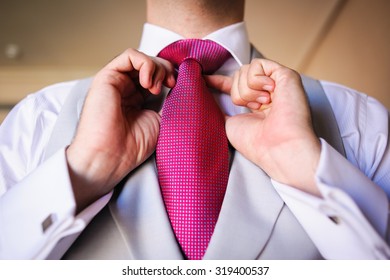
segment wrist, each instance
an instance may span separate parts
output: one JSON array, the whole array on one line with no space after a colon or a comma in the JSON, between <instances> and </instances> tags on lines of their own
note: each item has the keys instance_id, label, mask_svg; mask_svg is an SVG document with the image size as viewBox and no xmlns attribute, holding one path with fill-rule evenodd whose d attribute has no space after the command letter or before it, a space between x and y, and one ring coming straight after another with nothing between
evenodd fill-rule
<instances>
[{"instance_id":1,"label":"wrist","mask_svg":"<svg viewBox=\"0 0 390 280\"><path fill-rule=\"evenodd\" d=\"M268 171L267 172L273 179L279 182L301 190L316 196L321 196L321 195L316 183L316 174L319 162L321 151L321 145L319 140L315 137L310 140L306 139L290 141L273 148L267 156L268 160L271 164L267 167Z\"/></svg>"},{"instance_id":2,"label":"wrist","mask_svg":"<svg viewBox=\"0 0 390 280\"><path fill-rule=\"evenodd\" d=\"M66 150L66 155L68 166L68 168L78 212L85 208L94 201L98 199L112 190L116 183L112 182L114 177L112 169L109 163L111 159L106 155L102 153L94 153L79 149L76 147L71 145Z\"/></svg>"}]
</instances>

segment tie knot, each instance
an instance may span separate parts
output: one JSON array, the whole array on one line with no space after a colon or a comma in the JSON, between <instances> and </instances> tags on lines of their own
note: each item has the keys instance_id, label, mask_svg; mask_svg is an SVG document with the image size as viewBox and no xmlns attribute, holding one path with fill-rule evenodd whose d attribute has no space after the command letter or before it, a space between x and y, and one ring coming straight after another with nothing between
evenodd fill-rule
<instances>
[{"instance_id":1,"label":"tie knot","mask_svg":"<svg viewBox=\"0 0 390 280\"><path fill-rule=\"evenodd\" d=\"M164 48L158 55L158 56L167 60L174 64L175 67L178 68L182 62L188 59L192 59L197 61L201 64L203 69L203 73L210 74L214 72L230 57L230 53L224 48L218 44L210 40L194 39L186 39L184 40L180 40L173 43Z\"/></svg>"}]
</instances>

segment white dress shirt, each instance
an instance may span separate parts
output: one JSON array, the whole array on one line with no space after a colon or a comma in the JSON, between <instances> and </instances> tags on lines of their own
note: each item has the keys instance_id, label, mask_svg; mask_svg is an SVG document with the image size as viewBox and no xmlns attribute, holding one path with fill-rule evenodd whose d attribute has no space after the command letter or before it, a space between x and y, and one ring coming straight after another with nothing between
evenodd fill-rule
<instances>
[{"instance_id":1,"label":"white dress shirt","mask_svg":"<svg viewBox=\"0 0 390 280\"><path fill-rule=\"evenodd\" d=\"M321 138L322 147L319 165L316 174L316 181L324 198L317 198L288 186L273 181L273 185L300 222L325 258L336 259L348 258L353 259L390 258L390 249L386 243L388 226L390 187L390 149L388 144L389 128L389 121L387 109L374 99L351 89L332 83L321 81L336 116L345 148L347 160L339 154ZM76 80L52 85L28 96L12 110L0 128L0 259L45 259L48 255L60 257L71 244L59 242L64 236L74 235L74 239L110 199L111 194L106 195L75 216L75 203L70 182L64 148L45 161L45 149L62 106ZM224 64L218 72L222 74L231 74L242 65L250 62L250 45L244 23L238 23L219 30L205 37L217 42L230 51L233 57ZM168 30L149 24L145 24L140 47L141 51L154 56L165 46L183 37ZM233 115L247 112L245 108L233 105L228 95L218 95L220 105L228 115Z\"/></svg>"}]
</instances>

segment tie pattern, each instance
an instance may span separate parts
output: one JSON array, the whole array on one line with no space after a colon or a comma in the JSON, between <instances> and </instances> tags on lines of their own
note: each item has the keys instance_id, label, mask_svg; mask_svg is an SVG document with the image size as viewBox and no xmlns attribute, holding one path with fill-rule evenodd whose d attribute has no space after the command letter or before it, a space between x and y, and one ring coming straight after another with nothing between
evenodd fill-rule
<instances>
[{"instance_id":1,"label":"tie pattern","mask_svg":"<svg viewBox=\"0 0 390 280\"><path fill-rule=\"evenodd\" d=\"M178 75L176 85L169 93L163 106L159 137L156 150L156 160L162 194L169 218L177 239L184 253L188 259L201 259L206 251L218 217L224 196L228 179L229 166L228 143L225 130L224 117L212 95L209 91L203 78L203 74L210 74L216 71L226 60L230 55L224 48L212 41L196 39L189 39L175 42L161 51L159 56L172 62L178 70Z\"/></svg>"}]
</instances>

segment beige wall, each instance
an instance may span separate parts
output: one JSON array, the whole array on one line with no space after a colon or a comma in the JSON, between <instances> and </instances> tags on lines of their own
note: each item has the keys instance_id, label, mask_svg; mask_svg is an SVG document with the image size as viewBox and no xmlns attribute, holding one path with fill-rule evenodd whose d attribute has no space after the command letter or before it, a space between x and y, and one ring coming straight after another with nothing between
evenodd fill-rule
<instances>
[{"instance_id":1,"label":"beige wall","mask_svg":"<svg viewBox=\"0 0 390 280\"><path fill-rule=\"evenodd\" d=\"M378 98L390 109L390 1L386 0L374 0L370 1L360 0L349 1L342 11L327 35L322 41L311 58L302 70L315 76L339 82L356 88Z\"/></svg>"},{"instance_id":2,"label":"beige wall","mask_svg":"<svg viewBox=\"0 0 390 280\"><path fill-rule=\"evenodd\" d=\"M137 47L144 19L145 2L141 0L81 0L33 0L0 1L0 120L7 111L6 109L29 93L51 83L91 75L114 56L127 47ZM365 92L377 98L390 108L390 81L388 77L390 73L390 1L386 0L255 0L247 0L246 17L250 37L252 41L266 56L305 73L319 78L336 81ZM14 59L7 58L5 50L9 44L17 44L20 48L20 55Z\"/></svg>"}]
</instances>

